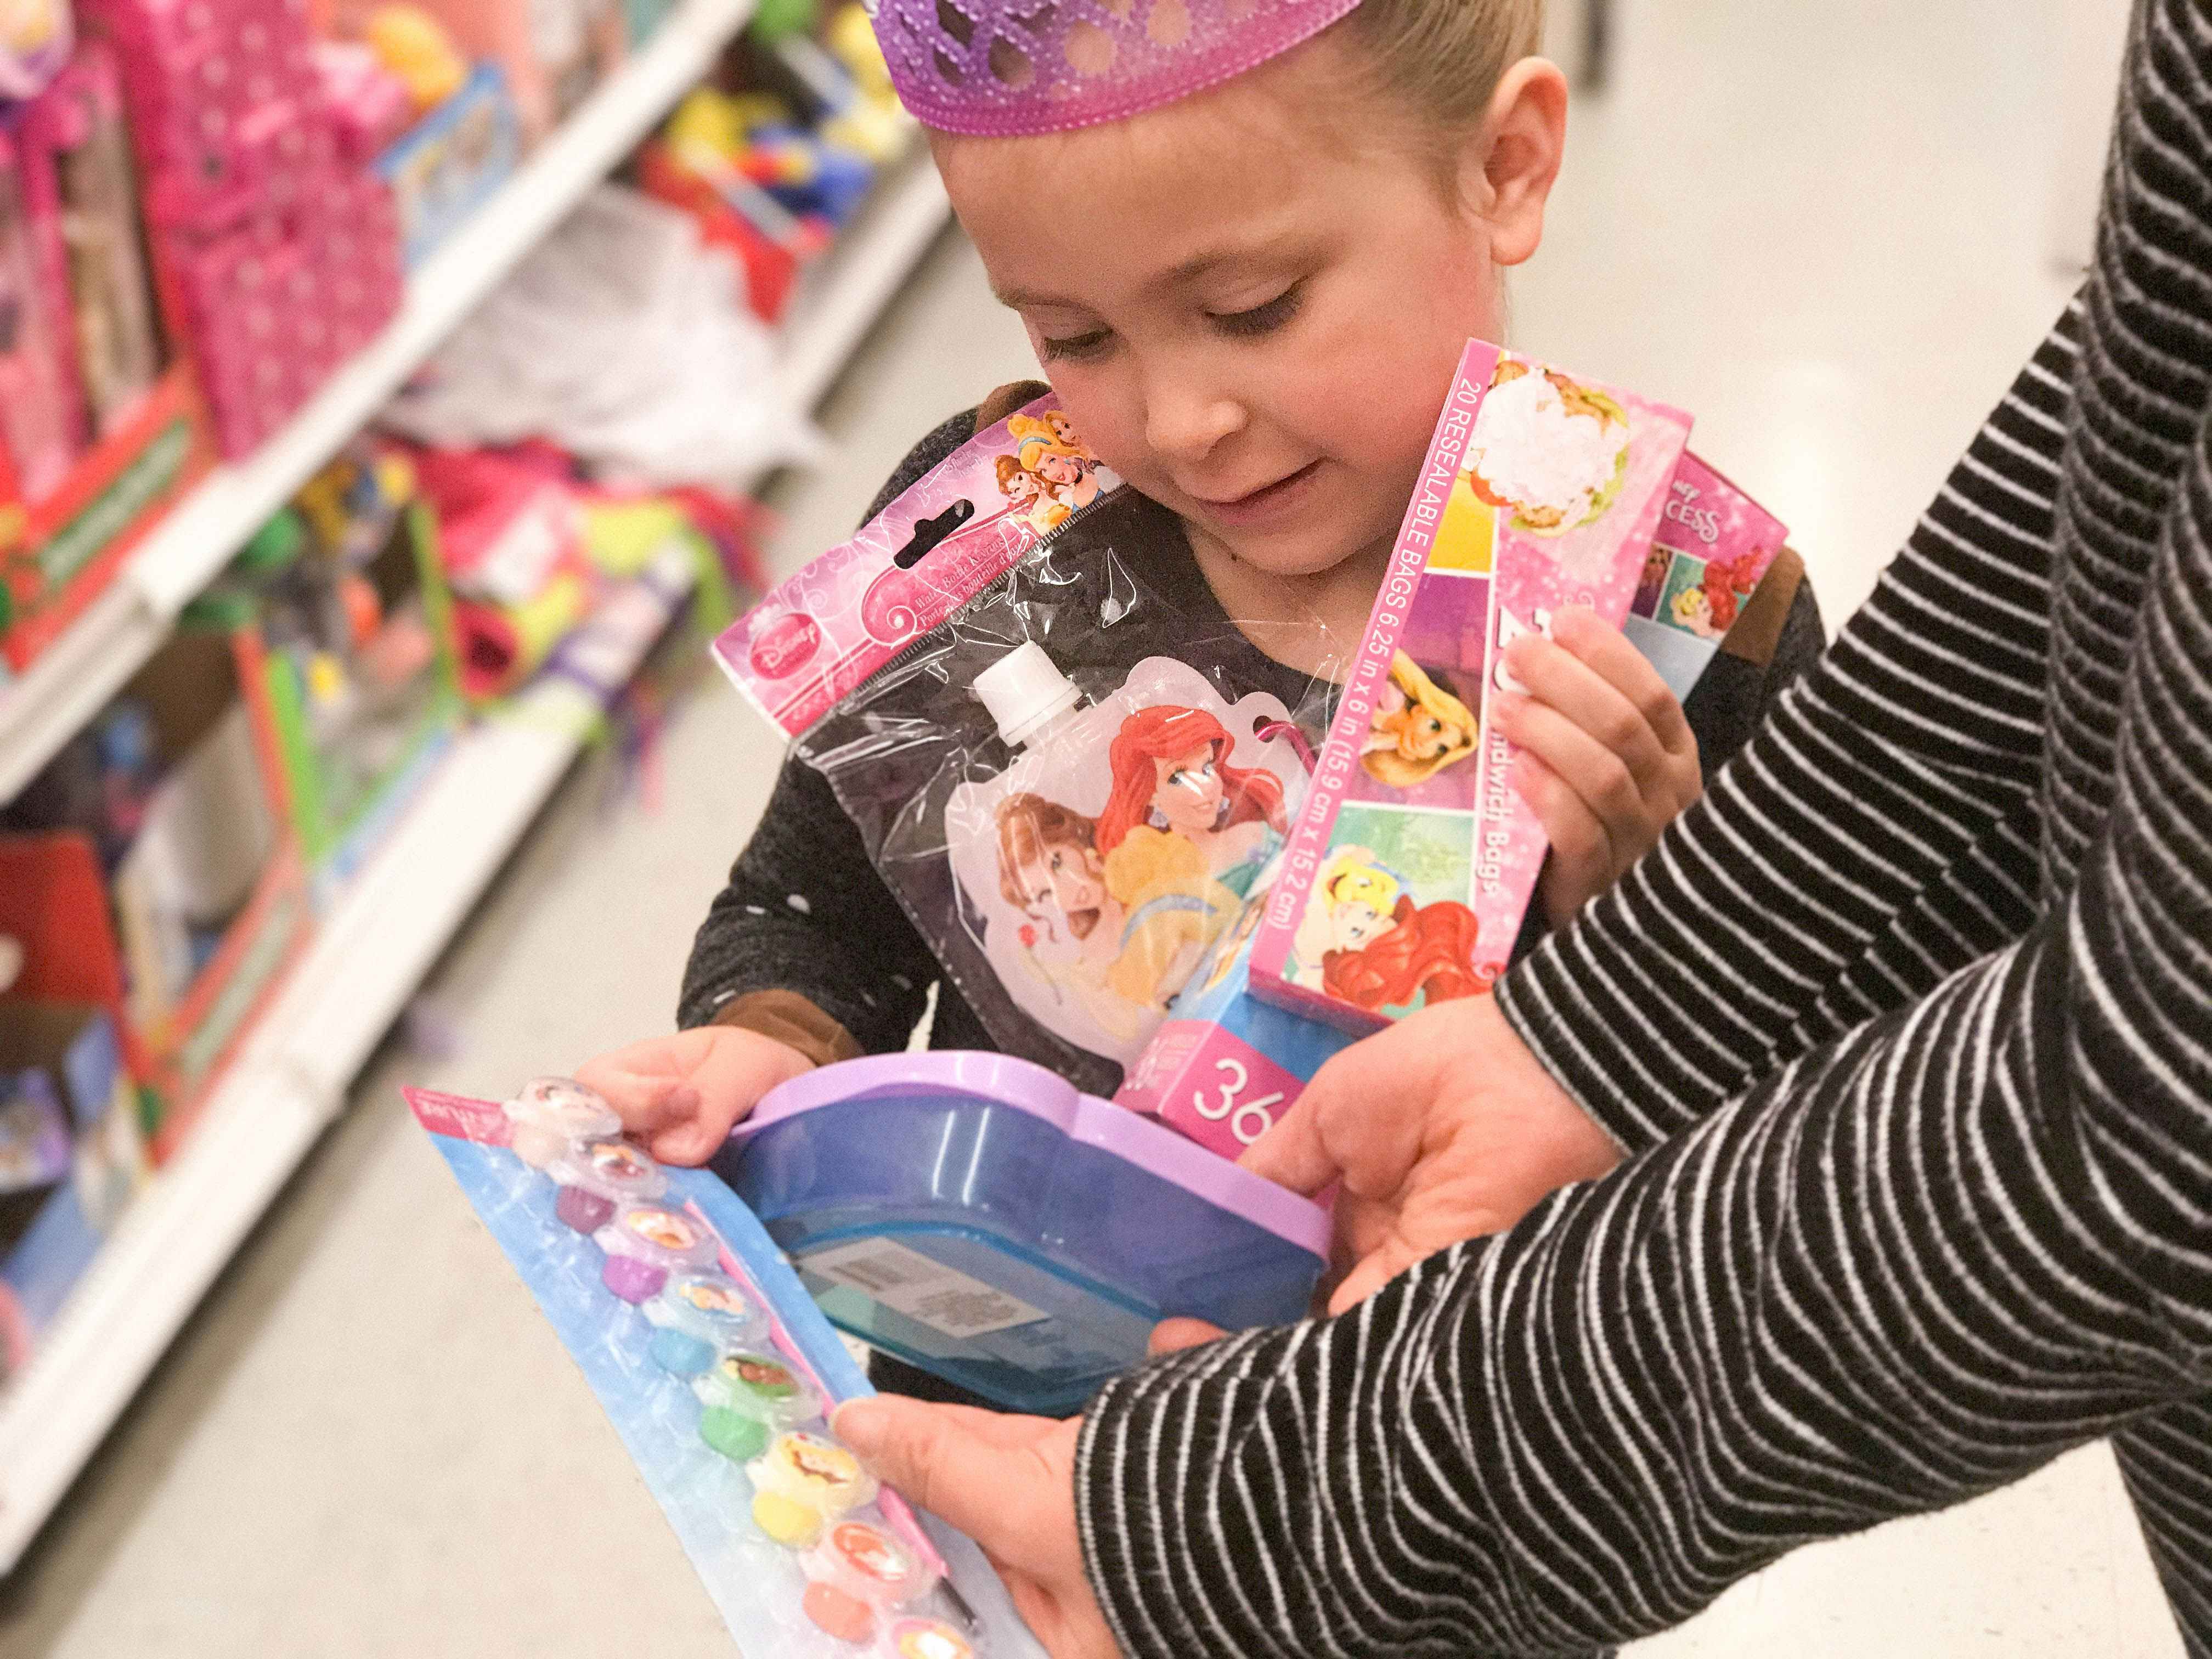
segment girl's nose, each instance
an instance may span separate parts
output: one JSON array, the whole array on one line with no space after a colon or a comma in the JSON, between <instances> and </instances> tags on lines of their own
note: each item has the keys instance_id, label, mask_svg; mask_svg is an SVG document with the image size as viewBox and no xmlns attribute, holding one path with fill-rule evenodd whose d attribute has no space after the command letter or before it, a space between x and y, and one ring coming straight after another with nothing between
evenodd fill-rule
<instances>
[{"instance_id":1,"label":"girl's nose","mask_svg":"<svg viewBox=\"0 0 2212 1659\"><path fill-rule=\"evenodd\" d=\"M1155 453L1173 462L1193 462L1206 459L1221 442L1242 430L1249 421L1243 404L1224 390L1201 383L1178 381L1162 377L1148 389L1146 409L1146 439Z\"/></svg>"}]
</instances>

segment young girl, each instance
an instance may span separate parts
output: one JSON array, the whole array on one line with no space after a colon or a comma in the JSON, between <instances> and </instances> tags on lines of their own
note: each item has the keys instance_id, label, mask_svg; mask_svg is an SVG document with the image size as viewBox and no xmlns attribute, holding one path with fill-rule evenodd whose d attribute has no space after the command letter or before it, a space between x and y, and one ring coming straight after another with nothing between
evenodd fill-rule
<instances>
[{"instance_id":1,"label":"young girl","mask_svg":"<svg viewBox=\"0 0 2212 1659\"><path fill-rule=\"evenodd\" d=\"M884 0L878 27L903 96L927 125L948 191L1000 298L1023 318L1070 430L1053 435L1063 451L1091 454L1158 507L1159 535L1132 551L1193 637L1249 643L1235 677L1298 709L1315 675L1356 649L1466 339L1504 334L1503 272L1535 253L1564 144L1566 89L1559 70L1535 57L1541 0L1129 0L1109 24L1071 21L1073 8L1031 9L1027 25L992 5L965 8L984 20L956 40L921 0ZM674 1035L645 1039L583 1069L663 1159L702 1161L767 1090L818 1063L905 1047L939 969L818 774L793 763L696 940ZM1809 593L1771 580L1759 598L1773 612L1740 655L1723 652L1687 715L1633 647L1585 613L1566 612L1498 720L1526 752L1516 778L1553 836L1542 909L1565 915L1626 869L1754 726L1768 698L1811 662L1822 636ZM919 447L872 512L975 432L1046 389L1025 386L945 425ZM946 985L932 1029L939 1047L992 1047L974 1012ZM1036 178L1082 178L1079 208L1039 214ZM1148 800L1158 808L1161 763L1204 760L1196 744L1146 762Z\"/></svg>"}]
</instances>

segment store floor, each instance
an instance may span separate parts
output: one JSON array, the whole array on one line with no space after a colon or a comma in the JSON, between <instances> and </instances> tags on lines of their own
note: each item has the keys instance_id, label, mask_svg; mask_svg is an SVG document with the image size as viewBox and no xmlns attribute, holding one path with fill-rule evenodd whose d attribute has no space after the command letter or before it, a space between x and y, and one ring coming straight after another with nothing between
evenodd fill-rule
<instances>
[{"instance_id":1,"label":"store floor","mask_svg":"<svg viewBox=\"0 0 2212 1659\"><path fill-rule=\"evenodd\" d=\"M0 1651L12 1659L144 1659L726 1653L729 1640L586 1389L397 1098L403 1081L490 1093L666 1024L690 931L765 798L776 753L732 693L708 680L665 732L657 799L613 795L603 765L579 771L433 977L418 1026L458 1037L442 1058L389 1047L328 1137L202 1308L0 1597ZM2016 0L1875 0L1846 8L1707 0L1628 9L1613 93L1581 111L1547 251L1516 283L1515 332L1521 343L1697 410L1700 447L1791 521L1833 619L1854 605L2068 290L2045 263L2043 92L2052 72ZM1808 1551L1735 1591L1696 1625L1636 1650L1639 1659L2166 1656L2179 1651L2106 1455L2087 1450L2021 1487L1945 1516ZM841 459L787 495L782 568L841 536L905 445L942 415L1030 367L1018 330L990 305L971 252L948 238L825 412Z\"/></svg>"}]
</instances>

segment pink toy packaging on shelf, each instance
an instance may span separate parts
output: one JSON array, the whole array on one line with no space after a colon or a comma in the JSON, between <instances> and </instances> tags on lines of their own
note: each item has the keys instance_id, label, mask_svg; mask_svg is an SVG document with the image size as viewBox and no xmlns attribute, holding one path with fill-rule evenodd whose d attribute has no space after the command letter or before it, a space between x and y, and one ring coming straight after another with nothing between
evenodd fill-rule
<instances>
[{"instance_id":1,"label":"pink toy packaging on shelf","mask_svg":"<svg viewBox=\"0 0 2212 1659\"><path fill-rule=\"evenodd\" d=\"M1486 991L1507 962L1546 850L1541 828L1509 786L1510 752L1486 741L1480 714L1498 653L1516 631L1544 629L1553 610L1583 603L1617 626L1626 616L1690 432L1687 415L1474 342L1463 358L1326 746L1251 951L1251 988L1265 1000L1355 1031L1370 1031L1429 1004Z\"/></svg>"},{"instance_id":2,"label":"pink toy packaging on shelf","mask_svg":"<svg viewBox=\"0 0 2212 1659\"><path fill-rule=\"evenodd\" d=\"M84 20L113 46L152 222L225 454L247 453L288 419L396 313L404 295L397 221L387 188L341 149L341 121L329 102L302 17L283 0L86 0Z\"/></svg>"},{"instance_id":3,"label":"pink toy packaging on shelf","mask_svg":"<svg viewBox=\"0 0 2212 1659\"><path fill-rule=\"evenodd\" d=\"M82 446L82 399L72 356L68 350L64 291L58 286L52 253L59 240L51 215L36 218L20 150L5 130L0 130L0 465L13 476L15 491L33 502L46 497L63 481Z\"/></svg>"},{"instance_id":4,"label":"pink toy packaging on shelf","mask_svg":"<svg viewBox=\"0 0 2212 1659\"><path fill-rule=\"evenodd\" d=\"M742 692L769 721L793 738L804 732L839 701L1006 572L1080 511L1119 489L1119 479L1098 464L1049 398L1036 401L970 441L848 542L820 556L722 634L715 657Z\"/></svg>"},{"instance_id":5,"label":"pink toy packaging on shelf","mask_svg":"<svg viewBox=\"0 0 2212 1659\"><path fill-rule=\"evenodd\" d=\"M51 228L47 255L51 283L68 318L71 360L86 442L110 437L137 415L159 380L165 362L151 278L143 254L137 195L113 56L101 42L88 40L49 88L27 111L21 130L27 187L34 216Z\"/></svg>"}]
</instances>

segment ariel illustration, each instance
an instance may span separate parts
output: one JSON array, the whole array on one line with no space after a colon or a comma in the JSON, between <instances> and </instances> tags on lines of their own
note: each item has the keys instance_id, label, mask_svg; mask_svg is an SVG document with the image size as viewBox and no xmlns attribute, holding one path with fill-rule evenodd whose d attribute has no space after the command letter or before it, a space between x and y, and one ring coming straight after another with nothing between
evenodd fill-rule
<instances>
[{"instance_id":1,"label":"ariel illustration","mask_svg":"<svg viewBox=\"0 0 2212 1659\"><path fill-rule=\"evenodd\" d=\"M1482 993L1490 981L1474 963L1480 927L1473 910L1450 900L1418 908L1400 879L1363 848L1339 848L1324 865L1294 942L1300 984L1372 1012L1413 1006L1424 996L1430 1004Z\"/></svg>"},{"instance_id":2,"label":"ariel illustration","mask_svg":"<svg viewBox=\"0 0 2212 1659\"><path fill-rule=\"evenodd\" d=\"M1400 789L1413 789L1447 768L1474 757L1479 746L1479 720L1462 700L1436 683L1404 651L1395 653L1386 687L1378 696L1362 753L1365 770L1380 783Z\"/></svg>"},{"instance_id":3,"label":"ariel illustration","mask_svg":"<svg viewBox=\"0 0 2212 1659\"><path fill-rule=\"evenodd\" d=\"M1706 563L1701 585L1679 592L1671 605L1671 619L1679 627L1703 639L1717 640L1726 635L1758 584L1762 552L1754 550L1731 558L1716 559Z\"/></svg>"},{"instance_id":4,"label":"ariel illustration","mask_svg":"<svg viewBox=\"0 0 2212 1659\"><path fill-rule=\"evenodd\" d=\"M1287 828L1283 786L1271 771L1229 766L1231 736L1214 715L1202 709L1163 705L1140 711L1127 719L1109 750L1113 790L1097 823L1097 846L1109 860L1132 838L1174 836L1198 849L1205 869L1240 896L1249 892L1262 868L1270 830L1279 836Z\"/></svg>"},{"instance_id":5,"label":"ariel illustration","mask_svg":"<svg viewBox=\"0 0 2212 1659\"><path fill-rule=\"evenodd\" d=\"M1553 370L1536 371L1526 362L1501 357L1471 438L1465 470L1478 497L1510 515L1513 527L1541 537L1561 537L1601 517L1616 499L1630 464L1630 423L1626 411L1613 398Z\"/></svg>"}]
</instances>

